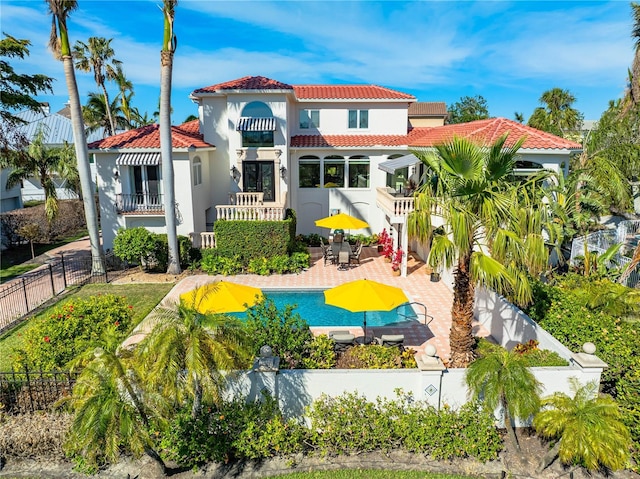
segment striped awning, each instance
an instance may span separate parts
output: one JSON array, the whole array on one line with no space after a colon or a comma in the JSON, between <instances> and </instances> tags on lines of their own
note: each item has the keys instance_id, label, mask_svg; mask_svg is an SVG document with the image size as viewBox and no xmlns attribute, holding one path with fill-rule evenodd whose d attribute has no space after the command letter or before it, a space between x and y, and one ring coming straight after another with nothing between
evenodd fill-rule
<instances>
[{"instance_id":1,"label":"striped awning","mask_svg":"<svg viewBox=\"0 0 640 479\"><path fill-rule=\"evenodd\" d=\"M237 131L276 131L276 122L275 118L271 117L262 118L250 117L241 117L238 123Z\"/></svg>"},{"instance_id":2,"label":"striped awning","mask_svg":"<svg viewBox=\"0 0 640 479\"><path fill-rule=\"evenodd\" d=\"M129 153L121 153L116 159L116 165L125 166L158 166L161 162L161 154L158 152L137 152L133 153L127 152Z\"/></svg>"}]
</instances>

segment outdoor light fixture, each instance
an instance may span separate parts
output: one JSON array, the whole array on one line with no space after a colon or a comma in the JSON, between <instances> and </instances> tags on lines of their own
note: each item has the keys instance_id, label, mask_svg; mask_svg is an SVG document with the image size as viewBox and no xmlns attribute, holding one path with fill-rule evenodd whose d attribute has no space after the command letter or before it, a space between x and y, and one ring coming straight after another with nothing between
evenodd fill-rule
<instances>
[{"instance_id":1,"label":"outdoor light fixture","mask_svg":"<svg viewBox=\"0 0 640 479\"><path fill-rule=\"evenodd\" d=\"M236 183L239 182L241 175L241 174L237 167L234 164L230 170L231 174L233 178Z\"/></svg>"},{"instance_id":2,"label":"outdoor light fixture","mask_svg":"<svg viewBox=\"0 0 640 479\"><path fill-rule=\"evenodd\" d=\"M280 167L280 175L282 179L285 179L287 171L286 167L284 165Z\"/></svg>"},{"instance_id":3,"label":"outdoor light fixture","mask_svg":"<svg viewBox=\"0 0 640 479\"><path fill-rule=\"evenodd\" d=\"M119 172L116 168L116 170L114 170L114 177L116 181L119 181Z\"/></svg>"}]
</instances>

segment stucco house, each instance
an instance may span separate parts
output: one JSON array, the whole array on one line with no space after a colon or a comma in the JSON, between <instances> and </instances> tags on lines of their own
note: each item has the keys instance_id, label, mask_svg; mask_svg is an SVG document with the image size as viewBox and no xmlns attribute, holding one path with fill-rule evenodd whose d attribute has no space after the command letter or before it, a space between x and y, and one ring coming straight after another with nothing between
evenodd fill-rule
<instances>
[{"instance_id":1,"label":"stucco house","mask_svg":"<svg viewBox=\"0 0 640 479\"><path fill-rule=\"evenodd\" d=\"M198 106L198 119L172 128L173 154L179 234L192 236L196 246L210 246L213 223L219 219L252 218L282 218L287 207L296 210L298 233L330 233L315 226L315 220L341 211L368 221L369 229L351 232L373 234L387 227L400 245L407 245L405 217L413 209L413 199L403 193L411 177L419 177L421 165L410 152L430 149L434 145L455 135L470 137L482 142L491 142L508 131L512 142L525 135L520 164L524 170L544 168L567 172L570 154L579 150L581 145L503 118L484 120L464 124L414 127L409 122L409 111L417 98L405 93L376 85L291 85L263 77L246 77L193 90L191 98ZM88 147L95 158L100 199L102 231L105 248L111 248L118 228L141 226L160 233L165 228L158 125L151 125L91 143Z\"/></svg>"}]
</instances>

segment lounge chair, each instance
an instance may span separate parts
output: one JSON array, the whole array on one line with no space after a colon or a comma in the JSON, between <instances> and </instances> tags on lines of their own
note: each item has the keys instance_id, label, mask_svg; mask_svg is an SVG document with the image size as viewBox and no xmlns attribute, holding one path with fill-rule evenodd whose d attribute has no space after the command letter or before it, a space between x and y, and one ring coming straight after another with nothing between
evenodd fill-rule
<instances>
[{"instance_id":1,"label":"lounge chair","mask_svg":"<svg viewBox=\"0 0 640 479\"><path fill-rule=\"evenodd\" d=\"M397 347L401 350L404 350L404 341L405 337L401 334L396 335L381 335L381 337L376 339L376 341L379 345L387 347Z\"/></svg>"},{"instance_id":2,"label":"lounge chair","mask_svg":"<svg viewBox=\"0 0 640 479\"><path fill-rule=\"evenodd\" d=\"M343 352L356 344L354 335L348 332L342 331L329 331L329 337L333 340L334 344L334 352Z\"/></svg>"}]
</instances>

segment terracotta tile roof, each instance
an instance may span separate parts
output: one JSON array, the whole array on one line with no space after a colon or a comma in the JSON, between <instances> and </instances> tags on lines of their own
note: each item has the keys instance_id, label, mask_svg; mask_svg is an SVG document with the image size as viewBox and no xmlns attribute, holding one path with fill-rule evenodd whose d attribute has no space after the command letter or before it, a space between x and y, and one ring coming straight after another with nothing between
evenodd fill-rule
<instances>
[{"instance_id":1,"label":"terracotta tile roof","mask_svg":"<svg viewBox=\"0 0 640 479\"><path fill-rule=\"evenodd\" d=\"M246 76L239 79L233 80L226 82L197 89L192 93L214 93L223 90L293 90L292 86L275 80L260 76Z\"/></svg>"},{"instance_id":2,"label":"terracotta tile roof","mask_svg":"<svg viewBox=\"0 0 640 479\"><path fill-rule=\"evenodd\" d=\"M153 124L106 138L89 144L89 149L108 149L139 148L143 149L160 148L159 124ZM193 120L178 126L172 126L172 142L174 148L182 148L199 147L204 148L214 146L203 141L203 135L199 133L199 120Z\"/></svg>"},{"instance_id":3,"label":"terracotta tile roof","mask_svg":"<svg viewBox=\"0 0 640 479\"><path fill-rule=\"evenodd\" d=\"M446 104L443 102L416 102L409 105L408 113L409 117L416 116L447 116L447 111Z\"/></svg>"},{"instance_id":4,"label":"terracotta tile roof","mask_svg":"<svg viewBox=\"0 0 640 479\"><path fill-rule=\"evenodd\" d=\"M291 137L291 147L313 148L332 147L364 147L387 146L401 146L407 144L407 135L313 135L299 135Z\"/></svg>"},{"instance_id":5,"label":"terracotta tile roof","mask_svg":"<svg viewBox=\"0 0 640 479\"><path fill-rule=\"evenodd\" d=\"M294 90L298 99L390 99L415 100L414 96L402 92L375 85L294 85Z\"/></svg>"},{"instance_id":6,"label":"terracotta tile roof","mask_svg":"<svg viewBox=\"0 0 640 479\"><path fill-rule=\"evenodd\" d=\"M526 137L522 149L562 149L579 150L583 147L578 143L544 132L505 118L493 118L465 123L448 125L437 127L425 127L413 129L414 136L409 143L409 147L429 147L450 139L454 136L467 137L486 144L491 144L504 134L509 133L507 145L512 145L521 137Z\"/></svg>"}]
</instances>

